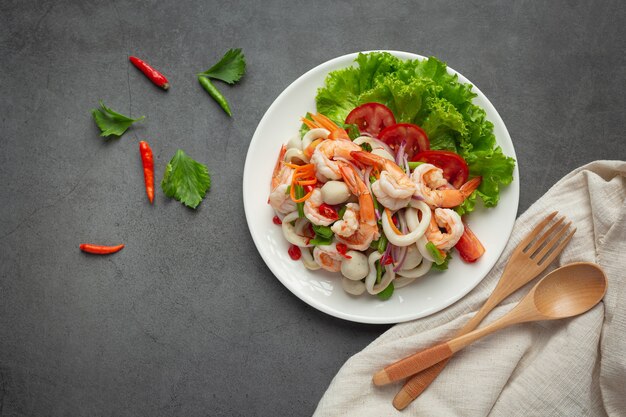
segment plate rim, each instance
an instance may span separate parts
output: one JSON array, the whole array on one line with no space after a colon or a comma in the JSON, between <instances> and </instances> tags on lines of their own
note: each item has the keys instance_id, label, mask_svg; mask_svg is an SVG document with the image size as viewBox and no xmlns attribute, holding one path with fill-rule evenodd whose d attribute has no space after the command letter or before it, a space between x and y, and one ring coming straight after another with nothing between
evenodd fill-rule
<instances>
[{"instance_id":1,"label":"plate rim","mask_svg":"<svg viewBox=\"0 0 626 417\"><path fill-rule=\"evenodd\" d=\"M251 203L248 196L246 182L251 164L253 145L258 142L261 127L272 112L273 108L280 104L282 98L290 93L300 82L311 74L322 70L326 67L331 67L339 61L346 61L350 63L346 67L354 64L354 60L360 53L387 52L401 59L416 59L423 60L428 58L415 53L393 50L368 50L345 54L323 62L300 75L285 88L280 93L272 102L258 123L254 133L248 146L242 178L244 210L249 231L258 252L266 265L272 273L291 293L310 306L331 316L350 321L367 324L392 324L404 322L428 316L445 309L464 297L481 283L497 262L505 248L507 243L502 248L496 258L488 265L485 273L473 286L469 286L457 294L446 299L441 306L429 308L413 314L409 313L392 318L382 317L368 317L347 313L323 303L301 291L297 291L295 287L290 280L282 278L278 272L274 269L273 264L266 259L267 254L260 249L261 241L251 222L251 217L248 212ZM511 149L506 155L512 157L516 160L513 175L513 182L507 186L509 192L513 191L512 202L515 208L512 222L507 226L506 235L506 242L510 239L519 208L520 187L519 182L519 165L512 139L502 118L487 96L481 91L479 87L446 63L447 70L458 76L459 81L471 85L474 92L483 99L490 112L496 115L501 124ZM501 142L496 136L496 145L502 146Z\"/></svg>"}]
</instances>

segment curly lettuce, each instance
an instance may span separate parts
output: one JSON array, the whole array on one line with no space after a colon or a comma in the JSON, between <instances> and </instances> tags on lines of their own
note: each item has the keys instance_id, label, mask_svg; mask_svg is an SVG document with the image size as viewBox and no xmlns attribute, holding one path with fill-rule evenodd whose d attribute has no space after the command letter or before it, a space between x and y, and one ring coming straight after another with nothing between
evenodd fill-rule
<instances>
[{"instance_id":1,"label":"curly lettuce","mask_svg":"<svg viewBox=\"0 0 626 417\"><path fill-rule=\"evenodd\" d=\"M457 75L448 74L446 64L433 57L422 60L402 60L386 52L375 52L366 54L359 54L355 60L357 65L331 72L327 75L324 87L318 89L316 98L317 110L342 126L350 111L359 105L369 102L379 102L390 108L399 123L413 123L422 127L428 135L432 149L453 151L459 154L467 161L471 176L483 176L481 184L475 193L456 209L460 215L474 210L477 196L487 208L498 204L500 187L512 183L515 160L503 154L501 149L497 147L492 123L487 120L485 111L471 102L476 95L471 85L459 83Z\"/></svg>"}]
</instances>

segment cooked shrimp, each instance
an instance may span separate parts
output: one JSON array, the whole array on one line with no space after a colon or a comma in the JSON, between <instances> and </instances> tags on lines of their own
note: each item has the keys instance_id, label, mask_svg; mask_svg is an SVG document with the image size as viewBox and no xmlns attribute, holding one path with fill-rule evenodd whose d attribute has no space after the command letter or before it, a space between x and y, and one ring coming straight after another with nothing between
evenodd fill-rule
<instances>
[{"instance_id":1,"label":"cooked shrimp","mask_svg":"<svg viewBox=\"0 0 626 417\"><path fill-rule=\"evenodd\" d=\"M288 166L284 163L284 157L286 152L286 148L283 144L273 172L271 183L271 190L269 198L269 203L274 210L280 213L288 213L293 212L296 208L296 203L291 200L287 189L292 180L293 169Z\"/></svg>"},{"instance_id":2,"label":"cooked shrimp","mask_svg":"<svg viewBox=\"0 0 626 417\"><path fill-rule=\"evenodd\" d=\"M324 203L321 192L319 188L315 188L312 192L310 197L304 202L304 214L307 219L313 224L318 225L327 226L334 222L338 218L329 218L323 215L320 211L320 206Z\"/></svg>"},{"instance_id":3,"label":"cooked shrimp","mask_svg":"<svg viewBox=\"0 0 626 417\"><path fill-rule=\"evenodd\" d=\"M311 163L315 164L317 176L320 181L326 181L327 179L334 180L340 179L341 175L335 157L339 157L351 160L350 152L362 150L359 146L348 140L338 140L326 139L319 144L315 149L310 159Z\"/></svg>"},{"instance_id":4,"label":"cooked shrimp","mask_svg":"<svg viewBox=\"0 0 626 417\"><path fill-rule=\"evenodd\" d=\"M359 212L360 208L358 204L354 203L347 203L346 206L346 211L345 211L342 219L337 221L331 226L331 230L338 236L344 237L348 237L354 234L354 232L358 229L359 225Z\"/></svg>"},{"instance_id":5,"label":"cooked shrimp","mask_svg":"<svg viewBox=\"0 0 626 417\"><path fill-rule=\"evenodd\" d=\"M325 245L315 246L313 253L313 257L316 262L324 269L331 272L337 272L341 270L341 264L345 256L336 250L336 243L333 242L331 245Z\"/></svg>"},{"instance_id":6,"label":"cooked shrimp","mask_svg":"<svg viewBox=\"0 0 626 417\"><path fill-rule=\"evenodd\" d=\"M345 222L336 227L345 233L337 233L336 236L339 241L346 244L348 248L362 251L367 249L372 241L376 239L380 236L377 224L372 197L366 185L352 166L345 163L340 163L339 168L343 178L351 192L358 197L358 205L354 204L348 209L344 215ZM358 227L350 235L346 236L347 232L352 229L351 223L358 218ZM346 220L346 213L349 216ZM350 220L353 215L354 219ZM350 214L347 213L350 209Z\"/></svg>"},{"instance_id":7,"label":"cooked shrimp","mask_svg":"<svg viewBox=\"0 0 626 417\"><path fill-rule=\"evenodd\" d=\"M395 211L408 205L416 189L415 185L403 170L398 165L386 158L368 152L360 151L351 152L351 156L359 162L376 167L381 171L380 178L372 184L372 191L380 203L385 207Z\"/></svg>"},{"instance_id":8,"label":"cooked shrimp","mask_svg":"<svg viewBox=\"0 0 626 417\"><path fill-rule=\"evenodd\" d=\"M437 189L449 185L443 176L443 170L431 164L422 164L415 169L411 177L417 189L415 193L417 197L421 198L432 207L442 207L446 208L455 207L461 204L481 183L482 177L475 177L464 184L458 189L451 188Z\"/></svg>"},{"instance_id":9,"label":"cooked shrimp","mask_svg":"<svg viewBox=\"0 0 626 417\"><path fill-rule=\"evenodd\" d=\"M436 208L431 219L430 225L426 232L427 239L435 245L439 249L445 251L452 248L460 239L464 231L464 226L460 216L453 210L445 208ZM442 233L439 228L445 228L446 232Z\"/></svg>"}]
</instances>

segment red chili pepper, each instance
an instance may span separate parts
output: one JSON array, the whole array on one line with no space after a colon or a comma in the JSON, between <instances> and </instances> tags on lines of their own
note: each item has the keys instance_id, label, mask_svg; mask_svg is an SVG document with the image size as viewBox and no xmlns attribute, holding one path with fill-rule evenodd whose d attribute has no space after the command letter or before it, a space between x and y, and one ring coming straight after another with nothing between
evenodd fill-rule
<instances>
[{"instance_id":1,"label":"red chili pepper","mask_svg":"<svg viewBox=\"0 0 626 417\"><path fill-rule=\"evenodd\" d=\"M322 203L319 207L319 211L321 215L329 219L333 220L337 220L339 217L337 211L326 203Z\"/></svg>"},{"instance_id":2,"label":"red chili pepper","mask_svg":"<svg viewBox=\"0 0 626 417\"><path fill-rule=\"evenodd\" d=\"M400 227L398 218L396 217L398 216L393 216L392 219L393 222L396 227L398 228Z\"/></svg>"},{"instance_id":3,"label":"red chili pepper","mask_svg":"<svg viewBox=\"0 0 626 417\"><path fill-rule=\"evenodd\" d=\"M273 223L277 225L281 225L282 223L281 219L277 216L274 216L273 219Z\"/></svg>"},{"instance_id":4,"label":"red chili pepper","mask_svg":"<svg viewBox=\"0 0 626 417\"><path fill-rule=\"evenodd\" d=\"M392 257L390 256L388 256L384 258L384 260L381 258L382 265L388 265L393 263L394 262Z\"/></svg>"},{"instance_id":5,"label":"red chili pepper","mask_svg":"<svg viewBox=\"0 0 626 417\"><path fill-rule=\"evenodd\" d=\"M166 90L170 89L169 88L169 83L165 76L144 61L134 56L130 56L129 59L132 64L137 68L143 72L154 84Z\"/></svg>"},{"instance_id":6,"label":"red chili pepper","mask_svg":"<svg viewBox=\"0 0 626 417\"><path fill-rule=\"evenodd\" d=\"M348 248L346 244L342 243L337 243L336 246L337 252L338 252L346 259L350 259L353 258L349 255L347 255L347 252Z\"/></svg>"},{"instance_id":7,"label":"red chili pepper","mask_svg":"<svg viewBox=\"0 0 626 417\"><path fill-rule=\"evenodd\" d=\"M93 254L97 254L102 255L115 253L121 250L126 245L122 244L115 246L107 246L91 244L80 244L79 248L81 251Z\"/></svg>"},{"instance_id":8,"label":"red chili pepper","mask_svg":"<svg viewBox=\"0 0 626 417\"><path fill-rule=\"evenodd\" d=\"M288 250L289 256L295 261L299 260L301 257L301 251L299 247L295 245L291 245L289 249Z\"/></svg>"},{"instance_id":9,"label":"red chili pepper","mask_svg":"<svg viewBox=\"0 0 626 417\"><path fill-rule=\"evenodd\" d=\"M153 154L151 149L148 143L144 141L140 141L139 146L143 167L146 192L149 200L152 205L154 196L154 165Z\"/></svg>"}]
</instances>

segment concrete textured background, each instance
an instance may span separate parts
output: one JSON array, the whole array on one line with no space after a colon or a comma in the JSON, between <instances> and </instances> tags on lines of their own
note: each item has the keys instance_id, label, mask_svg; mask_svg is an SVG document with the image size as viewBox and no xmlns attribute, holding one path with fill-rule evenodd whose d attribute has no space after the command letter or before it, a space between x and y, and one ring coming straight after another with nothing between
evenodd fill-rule
<instances>
[{"instance_id":1,"label":"concrete textured background","mask_svg":"<svg viewBox=\"0 0 626 417\"><path fill-rule=\"evenodd\" d=\"M498 109L514 141L521 174L520 214L568 171L593 160L625 158L625 3L621 1L414 2L280 1L43 1L1 0L0 9L0 416L172 416L309 416L342 363L389 327L349 323L323 314L299 301L274 278L258 254L247 231L242 202L242 169L248 145L258 121L279 93L305 71L331 58L358 50L393 49L437 56L475 82ZM147 205L136 142L146 137L153 147L158 182L167 163L178 147L210 167L213 188L195 212L157 192L154 206ZM244 48L249 70L240 85L223 89L235 115L229 120L200 87L193 74L208 67L231 47ZM102 140L89 112L99 99L121 112L148 117L119 139ZM126 61L130 53L145 58L171 78L172 90L164 94ZM111 257L88 256L78 251L79 242L124 242L128 247Z\"/></svg>"}]
</instances>

